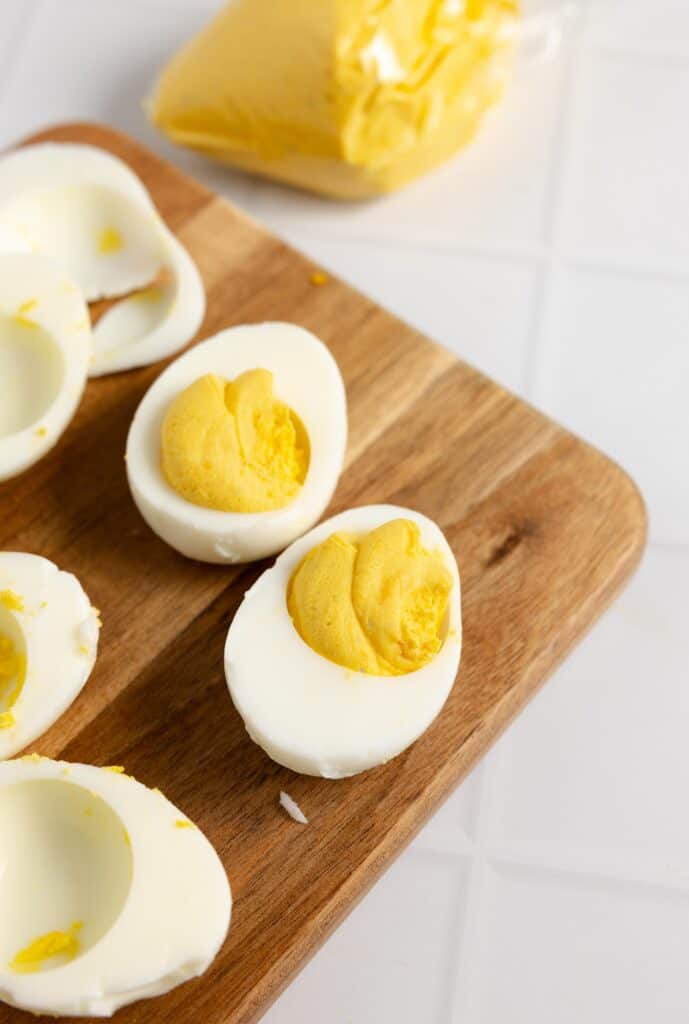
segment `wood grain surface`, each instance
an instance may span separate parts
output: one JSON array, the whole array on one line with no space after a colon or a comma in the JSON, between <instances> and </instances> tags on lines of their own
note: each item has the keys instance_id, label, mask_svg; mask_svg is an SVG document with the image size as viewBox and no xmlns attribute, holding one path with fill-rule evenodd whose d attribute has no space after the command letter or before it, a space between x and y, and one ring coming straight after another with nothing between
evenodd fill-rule
<instances>
[{"instance_id":1,"label":"wood grain surface","mask_svg":"<svg viewBox=\"0 0 689 1024\"><path fill-rule=\"evenodd\" d=\"M274 764L249 739L229 699L223 673L223 642L235 608L264 565L213 567L187 561L156 538L140 519L128 492L123 461L126 433L137 404L164 364L91 381L75 420L51 455L21 477L0 486L0 547L42 554L77 574L103 618L100 654L91 679L71 709L32 749L49 756L100 764L120 764L147 785L158 786L206 832L226 866L235 898L232 928L224 948L206 975L156 1000L141 1002L117 1013L120 1024L249 1024L260 1015L490 745L619 591L639 561L647 533L643 502L630 479L607 458L335 278L318 288L311 283L312 263L214 195L129 139L101 125L75 124L50 129L34 139L91 142L124 158L146 183L162 215L200 265L209 305L199 338L234 324L284 318L306 326L327 342L342 369L347 389L351 430L347 466L329 512L383 500L413 507L438 521L456 553L462 575L464 648L458 679L442 714L419 742L391 763L351 780L334 782L298 776ZM309 827L297 827L278 807L279 789L286 789L309 815ZM0 1024L35 1019L1 1006Z\"/></svg>"}]
</instances>

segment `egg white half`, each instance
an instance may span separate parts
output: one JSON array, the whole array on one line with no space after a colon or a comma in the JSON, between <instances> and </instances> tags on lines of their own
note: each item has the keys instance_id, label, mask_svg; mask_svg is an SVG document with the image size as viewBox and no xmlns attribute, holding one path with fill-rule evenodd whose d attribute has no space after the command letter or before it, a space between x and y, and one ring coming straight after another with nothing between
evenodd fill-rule
<instances>
[{"instance_id":1,"label":"egg white half","mask_svg":"<svg viewBox=\"0 0 689 1024\"><path fill-rule=\"evenodd\" d=\"M182 348L195 334L205 314L205 295L199 272L185 249L162 221L143 183L123 161L94 146L66 143L37 143L12 152L0 158L0 251L29 248L50 258L76 281L87 301L127 296L101 319L94 330L94 356L89 373L93 377L141 366L170 355ZM161 296L159 302L126 294L142 288ZM148 289L161 276L168 280L164 286Z\"/></svg>"},{"instance_id":2,"label":"egg white half","mask_svg":"<svg viewBox=\"0 0 689 1024\"><path fill-rule=\"evenodd\" d=\"M460 661L462 629L459 574L455 557L437 524L420 513L388 504L350 509L322 523L291 545L247 592L228 630L224 660L227 683L232 699L252 739L276 762L297 772L329 778L344 778L390 760L419 738L439 713L454 683ZM305 555L337 530L354 535L368 532L398 517L418 523L422 547L439 552L453 579L444 644L433 660L415 672L399 676L377 676L351 671L326 659L307 645L295 628L287 608L287 588L291 576Z\"/></svg>"},{"instance_id":3,"label":"egg white half","mask_svg":"<svg viewBox=\"0 0 689 1024\"><path fill-rule=\"evenodd\" d=\"M55 444L69 423L80 401L87 376L91 349L91 332L88 310L75 284L43 257L32 253L0 253L0 380L2 384L2 400L0 404L0 482L21 473L45 455Z\"/></svg>"},{"instance_id":4,"label":"egg white half","mask_svg":"<svg viewBox=\"0 0 689 1024\"><path fill-rule=\"evenodd\" d=\"M128 482L136 504L149 526L165 541L185 556L212 563L246 562L273 554L313 525L325 509L335 489L344 459L347 431L345 390L339 370L328 349L311 333L293 324L268 323L227 329L182 355L158 377L140 403L129 431L126 454ZM272 371L274 379L274 394L299 416L310 438L310 462L306 479L296 498L283 509L251 514L228 513L201 507L185 500L166 482L161 469L161 427L172 400L196 379L210 372L230 380L255 367Z\"/></svg>"},{"instance_id":5,"label":"egg white half","mask_svg":"<svg viewBox=\"0 0 689 1024\"><path fill-rule=\"evenodd\" d=\"M126 775L91 766L33 757L0 763L0 903L0 1000L27 1011L65 1016L109 1016L127 1003L166 992L207 969L224 941L231 920L231 892L223 866L205 835L159 792L152 791ZM17 953L38 937L54 931L66 931L77 925L79 950L68 962L48 963L32 973L19 973L10 966Z\"/></svg>"},{"instance_id":6,"label":"egg white half","mask_svg":"<svg viewBox=\"0 0 689 1024\"><path fill-rule=\"evenodd\" d=\"M144 286L154 278L162 264L163 252L157 214L147 191L140 180L123 161L93 146L67 143L37 143L8 153L0 159L0 227L19 236L31 249L49 257L77 282L87 301L116 296ZM101 233L117 231L121 245L108 251L98 251Z\"/></svg>"},{"instance_id":7,"label":"egg white half","mask_svg":"<svg viewBox=\"0 0 689 1024\"><path fill-rule=\"evenodd\" d=\"M87 681L96 660L100 625L98 615L75 576L59 569L54 563L43 557L26 553L0 552L0 632L10 636L24 653L26 661L26 677L17 702L10 708L15 724L0 730L0 760L11 757L47 730L73 702ZM20 599L22 610L10 610L1 602L4 591Z\"/></svg>"}]
</instances>

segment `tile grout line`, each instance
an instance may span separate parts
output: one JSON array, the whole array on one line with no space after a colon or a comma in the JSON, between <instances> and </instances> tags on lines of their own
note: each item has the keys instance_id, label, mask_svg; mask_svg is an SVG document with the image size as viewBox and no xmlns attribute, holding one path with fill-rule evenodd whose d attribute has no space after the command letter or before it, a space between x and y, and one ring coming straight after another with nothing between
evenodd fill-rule
<instances>
[{"instance_id":1,"label":"tile grout line","mask_svg":"<svg viewBox=\"0 0 689 1024\"><path fill-rule=\"evenodd\" d=\"M545 853L536 853L511 847L509 841L501 847L496 846L486 851L485 858L489 865L522 871L555 875L568 879L583 879L639 888L671 892L683 897L689 896L689 876L685 875L672 880L667 878L667 865L634 865L622 859L613 865L602 862L585 862L580 855L576 861L559 860L557 853L550 856L544 843L540 844Z\"/></svg>"},{"instance_id":2,"label":"tile grout line","mask_svg":"<svg viewBox=\"0 0 689 1024\"><path fill-rule=\"evenodd\" d=\"M24 53L30 32L39 12L45 6L45 0L31 0L30 5L23 8L21 17L15 25L12 35L10 50L11 56L7 58L0 81L0 97L4 98L11 88L12 82Z\"/></svg>"},{"instance_id":3,"label":"tile grout line","mask_svg":"<svg viewBox=\"0 0 689 1024\"><path fill-rule=\"evenodd\" d=\"M689 65L689 49L678 48L674 49L662 46L652 47L635 46L629 47L617 45L611 42L598 42L592 41L590 47L593 57L615 60L657 64L664 68L670 64L674 67L681 67Z\"/></svg>"},{"instance_id":4,"label":"tile grout line","mask_svg":"<svg viewBox=\"0 0 689 1024\"><path fill-rule=\"evenodd\" d=\"M538 381L553 320L553 297L554 283L560 263L559 244L562 231L562 214L567 160L573 144L575 97L580 81L583 43L586 25L586 17L583 11L575 28L571 50L567 57L559 104L560 123L553 140L553 153L548 177L544 235L546 242L547 257L542 271L540 285L534 304L531 343L526 346L522 372L522 393L532 401L536 400Z\"/></svg>"},{"instance_id":5,"label":"tile grout line","mask_svg":"<svg viewBox=\"0 0 689 1024\"><path fill-rule=\"evenodd\" d=\"M476 999L476 986L484 961L481 939L483 917L482 912L486 902L486 885L489 866L485 854L498 807L497 788L502 750L499 746L485 762L480 784L475 828L474 853L470 864L464 925L461 929L455 954L455 965L449 997L450 1013L447 1019L462 1024L471 1019L468 1012Z\"/></svg>"}]
</instances>

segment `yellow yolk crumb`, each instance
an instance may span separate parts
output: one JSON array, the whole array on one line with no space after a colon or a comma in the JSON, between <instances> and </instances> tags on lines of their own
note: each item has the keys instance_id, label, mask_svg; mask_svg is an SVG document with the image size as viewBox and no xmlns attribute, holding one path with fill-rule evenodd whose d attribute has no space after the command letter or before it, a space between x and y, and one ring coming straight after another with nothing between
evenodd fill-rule
<instances>
[{"instance_id":1,"label":"yellow yolk crumb","mask_svg":"<svg viewBox=\"0 0 689 1024\"><path fill-rule=\"evenodd\" d=\"M16 721L11 709L15 705L24 684L26 672L26 659L24 653L18 650L13 640L6 634L0 632L0 709L0 730L14 727Z\"/></svg>"},{"instance_id":2,"label":"yellow yolk crumb","mask_svg":"<svg viewBox=\"0 0 689 1024\"><path fill-rule=\"evenodd\" d=\"M0 591L0 605L10 611L24 611L24 603L22 597L11 590L8 589Z\"/></svg>"},{"instance_id":3,"label":"yellow yolk crumb","mask_svg":"<svg viewBox=\"0 0 689 1024\"><path fill-rule=\"evenodd\" d=\"M287 593L288 609L297 631L310 647L331 661L352 670L375 675L400 675L415 671L432 660L442 646L442 627L452 586L452 577L439 553L426 550L421 546L418 526L413 522L397 518L355 539L336 532L312 549L300 563L290 580Z\"/></svg>"},{"instance_id":4,"label":"yellow yolk crumb","mask_svg":"<svg viewBox=\"0 0 689 1024\"><path fill-rule=\"evenodd\" d=\"M321 286L325 284L329 281L329 275L322 271L313 271L310 278L311 282L314 286Z\"/></svg>"},{"instance_id":5,"label":"yellow yolk crumb","mask_svg":"<svg viewBox=\"0 0 689 1024\"><path fill-rule=\"evenodd\" d=\"M47 436L47 429L44 427L39 427L41 428L37 428L35 432L37 436L42 438L46 436Z\"/></svg>"},{"instance_id":6,"label":"yellow yolk crumb","mask_svg":"<svg viewBox=\"0 0 689 1024\"><path fill-rule=\"evenodd\" d=\"M123 246L123 240L121 234L114 227L104 227L98 237L97 249L100 254L107 254L119 251Z\"/></svg>"},{"instance_id":7,"label":"yellow yolk crumb","mask_svg":"<svg viewBox=\"0 0 689 1024\"><path fill-rule=\"evenodd\" d=\"M225 512L254 513L283 508L295 498L305 479L309 462L309 441L301 421L289 407L273 395L273 375L265 369L253 369L242 374L230 382L211 373L198 379L176 397L167 412L162 427L162 470L167 481L176 492L193 504Z\"/></svg>"},{"instance_id":8,"label":"yellow yolk crumb","mask_svg":"<svg viewBox=\"0 0 689 1024\"><path fill-rule=\"evenodd\" d=\"M110 766L104 766L103 770L111 772L117 774L124 774L125 770L124 766L114 765Z\"/></svg>"},{"instance_id":9,"label":"yellow yolk crumb","mask_svg":"<svg viewBox=\"0 0 689 1024\"><path fill-rule=\"evenodd\" d=\"M83 922L75 921L67 932L58 930L49 932L35 939L15 955L9 964L10 969L18 973L33 973L41 970L46 960L60 957L67 961L74 959L78 955L80 947L77 935L83 926Z\"/></svg>"},{"instance_id":10,"label":"yellow yolk crumb","mask_svg":"<svg viewBox=\"0 0 689 1024\"><path fill-rule=\"evenodd\" d=\"M28 315L38 304L38 300L34 298L26 301L18 307L14 319L21 326L31 329L38 328L37 322Z\"/></svg>"},{"instance_id":11,"label":"yellow yolk crumb","mask_svg":"<svg viewBox=\"0 0 689 1024\"><path fill-rule=\"evenodd\" d=\"M175 822L175 827L179 829L193 829L196 827L193 822L183 819L177 819Z\"/></svg>"}]
</instances>

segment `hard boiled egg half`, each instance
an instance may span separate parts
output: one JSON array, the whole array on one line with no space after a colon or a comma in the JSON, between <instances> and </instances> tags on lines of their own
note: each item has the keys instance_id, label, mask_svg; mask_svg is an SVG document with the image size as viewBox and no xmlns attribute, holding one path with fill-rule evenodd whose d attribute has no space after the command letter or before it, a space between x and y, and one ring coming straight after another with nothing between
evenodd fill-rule
<instances>
[{"instance_id":1,"label":"hard boiled egg half","mask_svg":"<svg viewBox=\"0 0 689 1024\"><path fill-rule=\"evenodd\" d=\"M69 423L79 403L87 377L91 348L91 333L88 309L71 279L52 265L45 257L29 253L0 253L0 481L17 475L42 458L55 444Z\"/></svg>"},{"instance_id":2,"label":"hard boiled egg half","mask_svg":"<svg viewBox=\"0 0 689 1024\"><path fill-rule=\"evenodd\" d=\"M89 144L44 143L27 146L0 158L0 248L28 249L45 255L72 277L88 301L126 296L99 320L94 330L91 377L139 366L166 357L185 345L195 333L205 312L205 296L199 274L189 255L160 218L144 185L123 161Z\"/></svg>"},{"instance_id":3,"label":"hard boiled egg half","mask_svg":"<svg viewBox=\"0 0 689 1024\"><path fill-rule=\"evenodd\" d=\"M347 430L345 392L339 369L329 351L313 334L291 323L270 323L227 329L185 353L163 372L142 399L129 431L126 454L128 480L134 500L147 523L161 538L185 556L214 563L243 562L274 554L310 527L321 515L333 494L344 460Z\"/></svg>"},{"instance_id":4,"label":"hard boiled egg half","mask_svg":"<svg viewBox=\"0 0 689 1024\"><path fill-rule=\"evenodd\" d=\"M251 737L277 762L298 772L332 778L350 776L393 758L417 739L438 715L455 680L461 649L460 580L456 560L439 527L427 517L406 508L380 505L355 508L329 519L292 544L247 592L229 629L225 649L225 672L231 697Z\"/></svg>"},{"instance_id":5,"label":"hard boiled egg half","mask_svg":"<svg viewBox=\"0 0 689 1024\"><path fill-rule=\"evenodd\" d=\"M151 791L119 770L59 762L33 756L0 764L0 1000L30 1012L58 1015L109 1016L119 1007L145 997L161 994L206 970L223 942L230 922L231 894L226 874L214 850L202 833L158 791Z\"/></svg>"},{"instance_id":6,"label":"hard boiled egg half","mask_svg":"<svg viewBox=\"0 0 689 1024\"><path fill-rule=\"evenodd\" d=\"M87 681L96 659L100 624L98 612L91 604L75 576L61 570L50 560L32 554L0 552L0 760L12 756L39 736L70 706Z\"/></svg>"}]
</instances>

